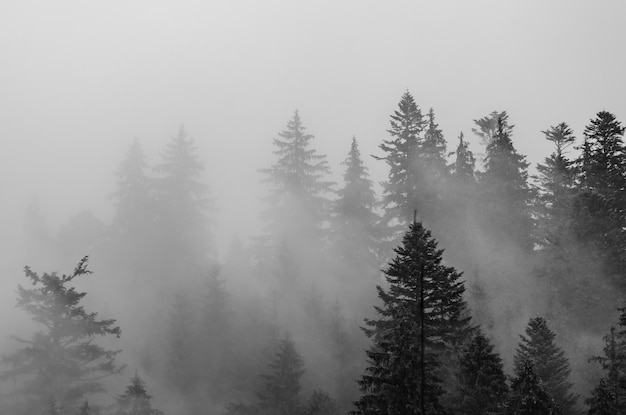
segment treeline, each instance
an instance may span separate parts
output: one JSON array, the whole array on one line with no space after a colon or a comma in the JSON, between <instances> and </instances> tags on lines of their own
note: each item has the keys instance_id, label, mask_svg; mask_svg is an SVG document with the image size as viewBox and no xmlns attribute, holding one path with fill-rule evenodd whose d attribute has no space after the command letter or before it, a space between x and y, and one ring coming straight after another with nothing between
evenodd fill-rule
<instances>
[{"instance_id":1,"label":"treeline","mask_svg":"<svg viewBox=\"0 0 626 415\"><path fill-rule=\"evenodd\" d=\"M542 131L555 149L537 168L537 177L529 177L529 162L514 149L514 128L506 112L494 112L474 121L473 131L485 146L481 170L462 133L451 153L432 109L424 113L407 91L391 115L389 131L375 158L390 170L378 196L355 137L347 147L342 184L333 183L325 155L318 153L297 112L274 140L275 163L259 172L269 191L262 216L266 229L249 243L236 242L218 263L212 231L216 215L209 187L201 180L203 167L192 140L182 127L163 150L160 162L150 167L137 139L116 171L115 216L107 225L85 211L73 217L54 237L47 233L41 211L29 210L25 232L28 257L54 263L89 254L107 280L90 286L101 304L109 304L124 326L125 356L137 373L126 393L147 394L140 373L154 386L155 398L167 413L365 413L575 413L587 405L593 413L619 413L623 404L626 333L609 327L626 293L624 274L626 254L624 128L611 112L601 111L589 122L577 147L572 129L564 122ZM43 348L42 357L26 366L13 358L25 349L5 354L6 379L15 381L11 396L20 396L11 413L32 413L35 404L77 412L96 387L65 398L63 387L86 384L80 372L52 382L61 389L31 388L34 376L59 355L52 351L66 345L49 325L28 343ZM89 346L99 334L72 322L72 340ZM604 356L587 341L606 334ZM40 301L45 301L55 290L42 290ZM39 310L36 305L23 307L29 313ZM527 323L526 336L515 340ZM54 378L56 371L46 366L45 371Z\"/></svg>"}]
</instances>

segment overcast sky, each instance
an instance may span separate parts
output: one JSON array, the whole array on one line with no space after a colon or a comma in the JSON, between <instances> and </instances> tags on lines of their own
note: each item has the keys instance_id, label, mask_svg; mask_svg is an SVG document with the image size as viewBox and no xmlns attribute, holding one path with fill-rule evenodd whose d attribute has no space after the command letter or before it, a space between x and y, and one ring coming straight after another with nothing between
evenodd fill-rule
<instances>
[{"instance_id":1,"label":"overcast sky","mask_svg":"<svg viewBox=\"0 0 626 415\"><path fill-rule=\"evenodd\" d=\"M0 186L4 215L0 218L5 246L20 229L22 208L36 198L53 224L86 207L106 221L112 212L108 196L114 189L114 172L134 136L142 140L150 163L157 162L160 150L182 122L197 141L220 212L219 233L223 241L256 225L259 191L256 169L272 164L272 140L298 108L307 130L316 136L315 147L327 156L337 176L353 135L359 140L364 155L380 154L377 147L386 134L390 114L407 88L425 111L432 106L452 150L462 130L477 153L483 151L471 133L472 121L494 110L507 110L515 127L514 144L534 164L551 152L540 131L566 120L580 139L585 123L604 108L626 122L625 75L626 3L622 1L365 1L361 0L141 1L50 1L0 0ZM384 164L367 157L366 162L378 181L387 173Z\"/></svg>"}]
</instances>

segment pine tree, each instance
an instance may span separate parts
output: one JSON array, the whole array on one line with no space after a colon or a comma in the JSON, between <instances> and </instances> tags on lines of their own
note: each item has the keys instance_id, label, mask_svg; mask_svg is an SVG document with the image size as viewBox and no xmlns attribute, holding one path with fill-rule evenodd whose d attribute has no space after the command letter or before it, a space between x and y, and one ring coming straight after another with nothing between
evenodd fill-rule
<instances>
[{"instance_id":1,"label":"pine tree","mask_svg":"<svg viewBox=\"0 0 626 415\"><path fill-rule=\"evenodd\" d=\"M597 386L592 390L591 397L584 401L589 408L586 415L619 415L619 412L617 408L614 394L611 391L605 379L601 378Z\"/></svg>"},{"instance_id":2,"label":"pine tree","mask_svg":"<svg viewBox=\"0 0 626 415\"><path fill-rule=\"evenodd\" d=\"M169 141L162 152L162 161L154 169L158 176L155 181L158 208L156 225L161 234L157 240L162 241L161 263L171 264L172 266L162 271L172 274L185 274L196 273L207 264L205 258L209 257L213 249L211 234L212 221L209 215L215 210L208 186L201 180L204 166L196 154L197 149L194 140L189 137L184 127L181 124L178 134Z\"/></svg>"},{"instance_id":3,"label":"pine tree","mask_svg":"<svg viewBox=\"0 0 626 415\"><path fill-rule=\"evenodd\" d=\"M516 371L521 372L527 361L531 363L535 374L541 381L546 390L552 397L557 405L566 413L572 413L575 409L577 397L569 391L573 385L568 379L570 372L569 362L564 353L555 343L555 334L549 328L545 319L537 317L530 320L526 332L526 336L520 335L521 340L514 360Z\"/></svg>"},{"instance_id":4,"label":"pine tree","mask_svg":"<svg viewBox=\"0 0 626 415\"><path fill-rule=\"evenodd\" d=\"M615 407L619 412L626 408L626 308L620 308L619 330L612 326L608 334L604 336L605 345L603 350L605 356L594 356L590 360L600 363L601 367L606 373L605 380L606 386L614 398L614 403Z\"/></svg>"},{"instance_id":5,"label":"pine tree","mask_svg":"<svg viewBox=\"0 0 626 415\"><path fill-rule=\"evenodd\" d=\"M461 185L465 185L475 183L476 178L475 175L475 159L473 154L468 147L468 142L464 140L462 131L459 135L459 143L455 152L455 161L452 167L452 176L457 183Z\"/></svg>"},{"instance_id":6,"label":"pine tree","mask_svg":"<svg viewBox=\"0 0 626 415\"><path fill-rule=\"evenodd\" d=\"M501 414L507 398L508 390L500 356L493 351L494 348L489 339L479 332L474 337L465 347L460 358L460 369L458 379L460 391L459 412L465 415Z\"/></svg>"},{"instance_id":7,"label":"pine tree","mask_svg":"<svg viewBox=\"0 0 626 415\"><path fill-rule=\"evenodd\" d=\"M378 218L374 210L377 204L376 197L373 188L373 182L369 179L368 170L363 164L356 139L353 137L349 154L343 164L346 168L344 175L344 187L337 192L339 197L335 204L335 215L336 215L333 238L335 242L335 246L344 262L350 264L361 264L369 261L377 246L378 233L377 226Z\"/></svg>"},{"instance_id":8,"label":"pine tree","mask_svg":"<svg viewBox=\"0 0 626 415\"><path fill-rule=\"evenodd\" d=\"M258 394L259 400L258 407L263 411L276 415L297 415L301 410L301 406L299 394L301 389L300 378L304 372L303 368L304 364L301 357L298 353L294 343L289 334L286 334L280 343L274 359L269 365L270 373L263 375L264 383L264 391Z\"/></svg>"},{"instance_id":9,"label":"pine tree","mask_svg":"<svg viewBox=\"0 0 626 415\"><path fill-rule=\"evenodd\" d=\"M472 128L472 132L480 138L483 145L488 146L495 140L498 134L498 124L500 119L505 134L511 135L514 126L508 124L508 115L505 110L501 112L493 111L489 115L477 120L473 120L478 128Z\"/></svg>"},{"instance_id":10,"label":"pine tree","mask_svg":"<svg viewBox=\"0 0 626 415\"><path fill-rule=\"evenodd\" d=\"M512 380L511 387L511 392L507 400L505 412L506 415L558 415L562 413L550 395L545 389L539 377L534 373L532 363L527 359L517 370L516 377Z\"/></svg>"},{"instance_id":11,"label":"pine tree","mask_svg":"<svg viewBox=\"0 0 626 415\"><path fill-rule=\"evenodd\" d=\"M512 127L506 124L506 113L498 118L495 133L488 145L485 160L485 172L480 175L479 185L480 203L483 213L483 225L491 235L494 246L501 246L511 241L518 247L529 252L533 247L531 232L533 224L530 213L531 204L533 195L527 181L528 175L527 170L528 164L523 156L519 155L515 149L511 140L511 133Z\"/></svg>"},{"instance_id":12,"label":"pine tree","mask_svg":"<svg viewBox=\"0 0 626 415\"><path fill-rule=\"evenodd\" d=\"M26 397L27 404L23 412L28 414L39 413L51 398L65 409L74 409L85 395L102 391L101 379L106 376L119 373L121 368L116 365L115 359L119 351L106 349L93 342L97 338L112 335L119 337L121 333L120 328L114 325L116 320L98 320L98 314L94 312L87 312L81 303L86 294L70 286L74 280L92 273L87 268L87 257L83 257L71 274L59 276L55 273L39 275L25 266L25 275L34 288L25 288L19 284L17 306L25 311L41 328L30 340L17 338L25 347L2 357L1 364L10 367L1 373L1 380L23 380L14 395Z\"/></svg>"},{"instance_id":13,"label":"pine tree","mask_svg":"<svg viewBox=\"0 0 626 415\"><path fill-rule=\"evenodd\" d=\"M318 390L313 392L303 412L303 415L340 415L340 409L336 402L326 393Z\"/></svg>"},{"instance_id":14,"label":"pine tree","mask_svg":"<svg viewBox=\"0 0 626 415\"><path fill-rule=\"evenodd\" d=\"M167 367L168 381L174 391L183 397L189 397L194 391L194 387L196 383L198 372L193 360L194 358L192 351L192 335L195 331L193 327L192 315L188 304L187 297L181 292L177 292L174 297L169 330L169 352L167 362Z\"/></svg>"},{"instance_id":15,"label":"pine tree","mask_svg":"<svg viewBox=\"0 0 626 415\"><path fill-rule=\"evenodd\" d=\"M409 224L413 217L413 213L416 208L420 214L421 200L416 186L419 182L418 161L419 147L422 140L420 135L426 126L426 122L412 95L407 91L401 98L397 109L391 116L389 133L391 138L383 141L379 148L386 154L382 157L376 157L380 160L385 160L389 167L389 180L383 184L383 203L386 210L383 219L384 225L391 225L394 230L399 231Z\"/></svg>"},{"instance_id":16,"label":"pine tree","mask_svg":"<svg viewBox=\"0 0 626 415\"><path fill-rule=\"evenodd\" d=\"M333 183L324 179L330 172L325 155L318 154L316 150L311 147L311 142L314 136L306 133L297 110L293 117L288 123L286 130L279 133L279 138L273 140L276 148L274 153L278 158L274 165L267 169L260 170L267 176L265 181L274 187L268 198L271 208L266 214L266 218L269 222L271 234L278 239L290 237L295 233L300 238L310 238L317 235L324 221L328 219L329 203L325 196L331 192Z\"/></svg>"},{"instance_id":17,"label":"pine tree","mask_svg":"<svg viewBox=\"0 0 626 415\"><path fill-rule=\"evenodd\" d=\"M117 398L117 409L114 415L162 415L161 411L152 408L150 401L152 397L146 391L145 383L136 372L130 383L126 388L125 392Z\"/></svg>"},{"instance_id":18,"label":"pine tree","mask_svg":"<svg viewBox=\"0 0 626 415\"><path fill-rule=\"evenodd\" d=\"M375 308L380 317L375 320L366 320L365 334L374 341L367 353L369 366L359 383L363 395L356 403L358 414L430 413L441 409L439 398L443 391L440 373L445 373L439 361L440 356L446 356L460 346L470 333L469 318L465 317L466 307L463 298L464 286L459 274L452 268L442 264L442 250L437 249L437 243L421 223L413 222L405 235L402 244L395 251L397 255L384 272L388 285L388 290L378 287L378 294L383 304Z\"/></svg>"},{"instance_id":19,"label":"pine tree","mask_svg":"<svg viewBox=\"0 0 626 415\"><path fill-rule=\"evenodd\" d=\"M124 159L120 164L116 173L117 179L117 188L113 196L117 208L113 222L117 231L126 237L137 238L142 233L147 231L154 220L153 203L153 192L151 180L147 175L148 168L140 141L138 139L134 139Z\"/></svg>"}]
</instances>

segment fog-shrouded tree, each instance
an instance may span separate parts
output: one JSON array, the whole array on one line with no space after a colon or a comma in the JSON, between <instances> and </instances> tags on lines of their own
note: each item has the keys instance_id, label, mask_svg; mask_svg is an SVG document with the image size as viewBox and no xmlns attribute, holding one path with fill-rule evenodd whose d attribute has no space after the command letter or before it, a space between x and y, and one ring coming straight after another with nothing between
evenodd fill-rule
<instances>
[{"instance_id":1,"label":"fog-shrouded tree","mask_svg":"<svg viewBox=\"0 0 626 415\"><path fill-rule=\"evenodd\" d=\"M458 272L442 263L442 252L428 230L418 222L413 222L404 237L401 245L395 249L396 256L384 271L388 289L378 287L378 294L382 304L375 307L378 314L377 319L367 319L364 331L373 343L367 352L368 366L359 383L362 395L356 403L356 414L433 413L442 409L440 398L443 392L445 369L454 353L469 336L471 330L463 297L464 285ZM439 361L444 355L446 362Z\"/></svg>"},{"instance_id":2,"label":"fog-shrouded tree","mask_svg":"<svg viewBox=\"0 0 626 415\"><path fill-rule=\"evenodd\" d=\"M576 406L577 396L570 391L573 385L569 380L570 370L569 362L564 352L555 342L555 333L550 330L545 319L541 317L535 317L530 320L526 329L526 336L520 334L520 341L514 361L516 372L521 373L526 363L530 361L534 373L541 381L546 390L564 413L574 413Z\"/></svg>"},{"instance_id":3,"label":"fog-shrouded tree","mask_svg":"<svg viewBox=\"0 0 626 415\"><path fill-rule=\"evenodd\" d=\"M25 311L40 328L30 339L16 338L23 347L12 353L2 356L1 363L6 369L1 372L0 379L14 382L15 387L10 389L11 398L19 401L15 414L27 414L40 413L53 400L60 409L71 411L76 410L85 396L103 391L101 380L107 376L119 373L123 369L114 362L120 350L110 350L98 345L95 340L101 337L120 336L121 331L112 319L98 320L98 313L87 311L81 303L87 293L78 291L73 285L76 280L92 273L87 268L88 257L84 257L70 274L45 273L41 275L26 267L25 275L33 287L28 289L19 284L17 307ZM3 397L3 401L9 401L9 397Z\"/></svg>"},{"instance_id":4,"label":"fog-shrouded tree","mask_svg":"<svg viewBox=\"0 0 626 415\"><path fill-rule=\"evenodd\" d=\"M472 132L480 138L483 145L488 146L495 140L498 133L498 122L500 119L504 129L504 133L510 135L515 125L509 125L508 118L509 117L506 111L499 112L494 110L490 114L474 121L476 128L472 128Z\"/></svg>"},{"instance_id":5,"label":"fog-shrouded tree","mask_svg":"<svg viewBox=\"0 0 626 415\"><path fill-rule=\"evenodd\" d=\"M338 415L341 413L339 405L326 393L317 389L313 393L304 408L302 415Z\"/></svg>"},{"instance_id":6,"label":"fog-shrouded tree","mask_svg":"<svg viewBox=\"0 0 626 415\"><path fill-rule=\"evenodd\" d=\"M418 193L417 184L419 183L418 160L419 149L422 139L421 135L427 123L420 109L411 94L407 91L402 96L397 108L390 117L389 139L383 140L379 147L384 152L383 156L376 158L386 162L389 168L388 180L383 183L383 194L382 201L385 208L383 219L383 224L390 227L394 233L400 233L412 220L414 210L419 209L422 204Z\"/></svg>"},{"instance_id":7,"label":"fog-shrouded tree","mask_svg":"<svg viewBox=\"0 0 626 415\"><path fill-rule=\"evenodd\" d=\"M613 405L620 414L626 407L626 307L624 308L619 308L620 314L618 328L612 326L609 331L604 337L604 341L603 356L595 356L590 359L600 364L605 373L604 378L605 382L605 386L610 392L614 400Z\"/></svg>"},{"instance_id":8,"label":"fog-shrouded tree","mask_svg":"<svg viewBox=\"0 0 626 415\"><path fill-rule=\"evenodd\" d=\"M152 397L147 392L146 385L142 378L136 372L123 394L116 398L116 409L113 415L162 415L163 413L157 409L153 409L150 401Z\"/></svg>"},{"instance_id":9,"label":"fog-shrouded tree","mask_svg":"<svg viewBox=\"0 0 626 415\"><path fill-rule=\"evenodd\" d=\"M580 171L579 180L581 189L576 196L573 205L574 233L581 247L595 256L594 261L602 266L599 272L603 280L609 282L621 292L622 296L626 291L625 274L626 262L626 198L624 190L626 186L626 163L623 158L626 153L623 141L624 128L614 115L602 110L585 128L584 139L577 165Z\"/></svg>"},{"instance_id":10,"label":"fog-shrouded tree","mask_svg":"<svg viewBox=\"0 0 626 415\"><path fill-rule=\"evenodd\" d=\"M210 215L214 212L214 203L207 184L203 180L204 165L197 155L196 143L188 134L185 128L181 125L178 132L166 145L161 154L161 162L154 167L156 173L155 184L157 209L156 216L157 241L162 244L160 253L161 263L169 264L161 271L178 275L168 275L172 277L189 276L180 274L197 274L205 267L213 252L213 242L211 234L213 221Z\"/></svg>"},{"instance_id":11,"label":"fog-shrouded tree","mask_svg":"<svg viewBox=\"0 0 626 415\"><path fill-rule=\"evenodd\" d=\"M298 414L302 411L302 407L300 395L301 386L300 379L304 372L304 363L289 333L287 333L280 342L274 358L269 365L268 372L262 376L264 381L263 389L258 395L259 400L258 407L262 413L277 415L291 415Z\"/></svg>"},{"instance_id":12,"label":"fog-shrouded tree","mask_svg":"<svg viewBox=\"0 0 626 415\"><path fill-rule=\"evenodd\" d=\"M170 388L181 397L188 398L194 393L199 369L195 364L192 344L194 340L193 336L195 330L192 312L187 296L181 290L174 295L169 324L168 337L168 345L166 367L167 378Z\"/></svg>"},{"instance_id":13,"label":"fog-shrouded tree","mask_svg":"<svg viewBox=\"0 0 626 415\"><path fill-rule=\"evenodd\" d=\"M418 194L422 200L423 212L421 216L435 225L441 219L438 214L441 213L443 198L443 189L448 179L448 172L447 156L446 152L447 144L442 132L435 120L435 113L431 107L427 115L427 121L424 131L423 139L419 145L418 156L419 179Z\"/></svg>"},{"instance_id":14,"label":"fog-shrouded tree","mask_svg":"<svg viewBox=\"0 0 626 415\"><path fill-rule=\"evenodd\" d=\"M585 400L585 403L588 407L587 415L619 415L620 413L616 405L615 397L604 378L600 378L598 384L591 392L591 396Z\"/></svg>"},{"instance_id":15,"label":"fog-shrouded tree","mask_svg":"<svg viewBox=\"0 0 626 415\"><path fill-rule=\"evenodd\" d=\"M479 195L479 206L482 213L482 226L490 237L493 246L510 245L528 252L532 250L533 246L532 232L533 222L531 214L531 206L533 195L528 182L528 164L525 160L525 156L518 154L514 147L511 139L512 127L507 124L506 112L497 119L495 132L487 145L485 160L485 170L479 177L478 189Z\"/></svg>"},{"instance_id":16,"label":"fog-shrouded tree","mask_svg":"<svg viewBox=\"0 0 626 415\"><path fill-rule=\"evenodd\" d=\"M517 368L515 377L511 380L511 390L506 403L504 415L559 415L563 413L555 403L551 395L548 393L539 377L534 372L532 363L527 359L521 367Z\"/></svg>"},{"instance_id":17,"label":"fog-shrouded tree","mask_svg":"<svg viewBox=\"0 0 626 415\"><path fill-rule=\"evenodd\" d=\"M465 140L462 132L458 136L459 141L455 153L455 160L451 168L451 175L454 181L461 185L467 185L475 183L476 179L475 170L475 158L468 146L469 143Z\"/></svg>"},{"instance_id":18,"label":"fog-shrouded tree","mask_svg":"<svg viewBox=\"0 0 626 415\"><path fill-rule=\"evenodd\" d=\"M459 394L459 399L456 410L463 415L489 415L501 414L504 408L508 394L508 388L503 370L502 360L498 354L494 351L494 347L486 336L479 331L464 348L460 358L460 369L458 374Z\"/></svg>"},{"instance_id":19,"label":"fog-shrouded tree","mask_svg":"<svg viewBox=\"0 0 626 415\"><path fill-rule=\"evenodd\" d=\"M269 168L260 170L266 175L265 181L272 188L267 200L271 206L264 216L268 223L270 235L278 239L285 238L292 239L296 235L300 238L318 238L320 230L329 217L330 206L327 197L331 192L333 183L326 178L330 171L325 155L318 153L312 146L313 135L307 133L297 110L283 131L274 140L276 162Z\"/></svg>"},{"instance_id":20,"label":"fog-shrouded tree","mask_svg":"<svg viewBox=\"0 0 626 415\"><path fill-rule=\"evenodd\" d=\"M356 138L353 137L348 155L343 163L345 167L344 178L344 186L338 192L338 198L335 204L335 217L333 233L334 246L343 261L349 264L356 265L370 261L378 245L379 233L377 227L378 217L375 211L377 204L376 195L373 189L373 182L370 180L367 167L363 163Z\"/></svg>"}]
</instances>

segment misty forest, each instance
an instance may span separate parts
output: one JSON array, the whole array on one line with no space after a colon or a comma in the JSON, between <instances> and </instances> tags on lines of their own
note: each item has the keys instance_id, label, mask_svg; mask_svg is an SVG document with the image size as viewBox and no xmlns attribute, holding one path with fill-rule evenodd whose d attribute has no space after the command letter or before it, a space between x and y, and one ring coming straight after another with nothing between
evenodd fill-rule
<instances>
[{"instance_id":1,"label":"misty forest","mask_svg":"<svg viewBox=\"0 0 626 415\"><path fill-rule=\"evenodd\" d=\"M342 170L332 173L326 155L316 149L315 126L307 125L305 113L285 114L285 124L276 126L271 163L258 172L259 185L268 189L261 211L248 213L262 218L263 230L248 239L234 238L223 255L218 254L215 231L218 201L202 178L205 163L198 154L194 132L175 126L157 161L149 162L139 139L134 139L110 171L117 185L109 200L115 212L111 221L103 221L86 209L69 216L57 232L51 232L43 206L34 202L24 209L24 270L16 284L15 303L20 315L1 354L0 414L182 414L267 415L404 414L626 414L626 151L623 125L610 111L591 113L582 132L557 119L541 133L553 151L534 167L516 149L514 115L496 110L468 123L468 133L482 142L481 154L473 154L463 133L444 138L433 109L424 109L407 90L387 113L387 137L381 137L376 155L361 154L358 137L345 137ZM387 175L380 184L373 181L367 166L384 165Z\"/></svg>"}]
</instances>

